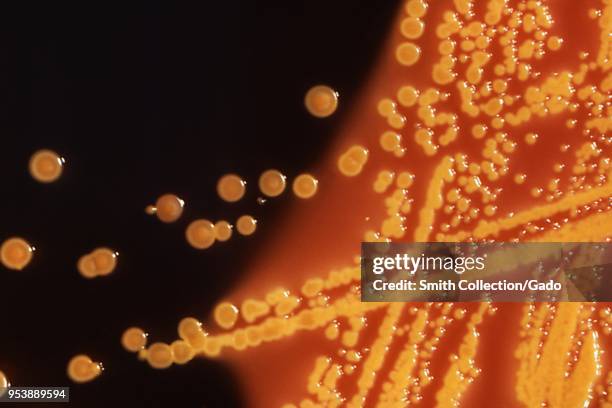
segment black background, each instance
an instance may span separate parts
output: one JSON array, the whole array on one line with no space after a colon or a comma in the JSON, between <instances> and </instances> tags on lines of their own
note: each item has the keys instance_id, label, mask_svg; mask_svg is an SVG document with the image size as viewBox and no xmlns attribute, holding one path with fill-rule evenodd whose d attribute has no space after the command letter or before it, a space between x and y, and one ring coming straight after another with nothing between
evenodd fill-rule
<instances>
[{"instance_id":1,"label":"black background","mask_svg":"<svg viewBox=\"0 0 612 408\"><path fill-rule=\"evenodd\" d=\"M229 369L220 362L201 360L157 372L121 348L119 338L124 329L135 324L148 330L150 342L176 339L176 326L181 317L192 316L205 320L215 302L239 279L242 266L274 230L274 222L291 201L290 195L258 207L253 186L260 171L277 167L290 177L313 166L351 106L351 100L367 76L398 2L394 1L339 0L198 2L17 2L19 9L0 6L0 161L1 191L0 240L15 235L24 237L37 248L32 264L21 273L0 268L0 368L16 386L71 386L71 405L81 407L227 407L248 405ZM187 246L182 235L187 222L197 217L234 220L246 210L262 219L255 237L237 238L203 253ZM111 276L87 281L76 272L76 259L98 246L108 246L120 252L119 267ZM341 93L341 105L336 115L323 121L307 115L301 102L306 89L317 83L329 83ZM29 155L41 147L55 150L68 160L61 180L50 185L37 184L27 173ZM173 192L186 199L186 212L179 222L168 226L144 214L144 207L165 192ZM85 385L71 385L64 371L69 358L83 352L105 365L103 376ZM229 171L244 175L250 183L250 194L238 204L229 205L216 198L215 183L219 176Z\"/></svg>"}]
</instances>

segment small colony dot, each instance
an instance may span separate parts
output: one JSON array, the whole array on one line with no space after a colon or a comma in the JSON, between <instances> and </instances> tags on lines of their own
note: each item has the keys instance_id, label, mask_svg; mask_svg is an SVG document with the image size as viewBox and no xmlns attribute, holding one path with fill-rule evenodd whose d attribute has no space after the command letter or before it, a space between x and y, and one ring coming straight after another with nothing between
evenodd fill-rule
<instances>
[{"instance_id":1,"label":"small colony dot","mask_svg":"<svg viewBox=\"0 0 612 408\"><path fill-rule=\"evenodd\" d=\"M484 213L485 215L490 217L494 215L497 211L497 206L491 205L487 205L484 209Z\"/></svg>"},{"instance_id":2,"label":"small colony dot","mask_svg":"<svg viewBox=\"0 0 612 408\"><path fill-rule=\"evenodd\" d=\"M309 89L305 96L304 102L305 106L309 113L316 117L321 118L327 117L331 115L336 111L338 104L338 93L328 86L322 85L318 85Z\"/></svg>"},{"instance_id":3,"label":"small colony dot","mask_svg":"<svg viewBox=\"0 0 612 408\"><path fill-rule=\"evenodd\" d=\"M311 198L316 194L318 187L318 180L309 174L301 174L294 179L292 187L294 194L298 197L303 199L307 199Z\"/></svg>"},{"instance_id":4,"label":"small colony dot","mask_svg":"<svg viewBox=\"0 0 612 408\"><path fill-rule=\"evenodd\" d=\"M456 309L453 315L455 319L460 320L464 318L466 313L466 310L464 309Z\"/></svg>"},{"instance_id":5,"label":"small colony dot","mask_svg":"<svg viewBox=\"0 0 612 408\"><path fill-rule=\"evenodd\" d=\"M1 370L0 373L0 397L2 397L6 390L10 385L10 384L7 377L6 376Z\"/></svg>"},{"instance_id":6,"label":"small colony dot","mask_svg":"<svg viewBox=\"0 0 612 408\"><path fill-rule=\"evenodd\" d=\"M167 368L171 366L173 362L173 354L172 350L170 346L164 343L159 342L151 345L147 350L146 357L148 362L151 367L158 369L163 369Z\"/></svg>"},{"instance_id":7,"label":"small colony dot","mask_svg":"<svg viewBox=\"0 0 612 408\"><path fill-rule=\"evenodd\" d=\"M397 187L401 189L405 189L410 187L413 183L415 178L414 174L407 172L400 172L396 180Z\"/></svg>"},{"instance_id":8,"label":"small colony dot","mask_svg":"<svg viewBox=\"0 0 612 408\"><path fill-rule=\"evenodd\" d=\"M70 360L68 364L67 371L68 377L73 381L77 383L83 383L91 381L100 375L103 370L102 364L91 361L91 358L85 355L77 355Z\"/></svg>"},{"instance_id":9,"label":"small colony dot","mask_svg":"<svg viewBox=\"0 0 612 408\"><path fill-rule=\"evenodd\" d=\"M121 338L121 343L124 348L125 349L130 352L138 352L142 350L146 347L147 339L147 334L141 329L137 327L132 327L125 330Z\"/></svg>"},{"instance_id":10,"label":"small colony dot","mask_svg":"<svg viewBox=\"0 0 612 408\"><path fill-rule=\"evenodd\" d=\"M39 150L32 155L29 164L29 170L32 177L36 180L42 183L50 183L56 181L61 176L65 160L56 153L50 150Z\"/></svg>"},{"instance_id":11,"label":"small colony dot","mask_svg":"<svg viewBox=\"0 0 612 408\"><path fill-rule=\"evenodd\" d=\"M235 174L226 174L219 179L217 185L217 193L221 199L227 202L235 202L240 200L244 196L246 189L246 182L239 176Z\"/></svg>"},{"instance_id":12,"label":"small colony dot","mask_svg":"<svg viewBox=\"0 0 612 408\"><path fill-rule=\"evenodd\" d=\"M525 142L529 145L534 145L536 142L538 138L538 135L534 133L527 133L525 136Z\"/></svg>"},{"instance_id":13,"label":"small colony dot","mask_svg":"<svg viewBox=\"0 0 612 408\"><path fill-rule=\"evenodd\" d=\"M222 242L226 241L230 239L232 234L232 225L224 220L222 220L217 222L214 226L215 239Z\"/></svg>"},{"instance_id":14,"label":"small colony dot","mask_svg":"<svg viewBox=\"0 0 612 408\"><path fill-rule=\"evenodd\" d=\"M269 197L276 197L283 193L286 187L286 177L280 172L277 170L271 169L262 173L259 178L259 188L261 192L265 195Z\"/></svg>"},{"instance_id":15,"label":"small colony dot","mask_svg":"<svg viewBox=\"0 0 612 408\"><path fill-rule=\"evenodd\" d=\"M102 247L96 249L90 253L83 256L77 261L77 269L81 275L87 278L93 278L99 276L104 276L108 275L114 271L117 265L118 253L108 248Z\"/></svg>"},{"instance_id":16,"label":"small colony dot","mask_svg":"<svg viewBox=\"0 0 612 408\"><path fill-rule=\"evenodd\" d=\"M551 36L553 37L549 37L547 41L547 45L549 49L555 51L560 49L563 43L563 39L560 38L556 36Z\"/></svg>"},{"instance_id":17,"label":"small colony dot","mask_svg":"<svg viewBox=\"0 0 612 408\"><path fill-rule=\"evenodd\" d=\"M239 312L238 308L232 304L228 302L222 302L215 307L214 314L214 318L217 324L222 328L227 329L231 329L235 324L237 320Z\"/></svg>"},{"instance_id":18,"label":"small colony dot","mask_svg":"<svg viewBox=\"0 0 612 408\"><path fill-rule=\"evenodd\" d=\"M177 221L182 215L184 207L184 201L175 195L173 194L164 194L157 199L155 206L148 206L145 208L145 212L150 215L156 215L161 222L170 223Z\"/></svg>"},{"instance_id":19,"label":"small colony dot","mask_svg":"<svg viewBox=\"0 0 612 408\"><path fill-rule=\"evenodd\" d=\"M199 219L190 223L185 232L187 242L193 247L197 249L206 249L213 245L215 241L215 229L213 223L205 219Z\"/></svg>"},{"instance_id":20,"label":"small colony dot","mask_svg":"<svg viewBox=\"0 0 612 408\"><path fill-rule=\"evenodd\" d=\"M559 163L555 163L553 166L553 168L554 172L558 173L562 172L565 166L564 164Z\"/></svg>"},{"instance_id":21,"label":"small colony dot","mask_svg":"<svg viewBox=\"0 0 612 408\"><path fill-rule=\"evenodd\" d=\"M248 215L243 215L238 219L236 223L236 227L238 231L241 235L247 236L252 234L256 231L257 222L252 216Z\"/></svg>"},{"instance_id":22,"label":"small colony dot","mask_svg":"<svg viewBox=\"0 0 612 408\"><path fill-rule=\"evenodd\" d=\"M28 242L21 238L14 237L5 240L0 248L0 260L6 268L14 270L22 270L31 262L33 255L34 248L32 248Z\"/></svg>"},{"instance_id":23,"label":"small colony dot","mask_svg":"<svg viewBox=\"0 0 612 408\"><path fill-rule=\"evenodd\" d=\"M524 183L526 179L526 175L523 173L519 173L514 176L514 182L517 184L522 184Z\"/></svg>"},{"instance_id":24,"label":"small colony dot","mask_svg":"<svg viewBox=\"0 0 612 408\"><path fill-rule=\"evenodd\" d=\"M472 133L473 137L477 139L481 139L485 137L487 130L487 129L486 125L481 124L477 124L472 127Z\"/></svg>"}]
</instances>

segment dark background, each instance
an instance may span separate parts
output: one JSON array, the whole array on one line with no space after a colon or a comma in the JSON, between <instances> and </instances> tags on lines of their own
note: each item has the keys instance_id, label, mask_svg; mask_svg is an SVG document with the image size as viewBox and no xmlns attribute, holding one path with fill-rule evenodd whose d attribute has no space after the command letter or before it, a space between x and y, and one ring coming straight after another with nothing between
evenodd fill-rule
<instances>
[{"instance_id":1,"label":"dark background","mask_svg":"<svg viewBox=\"0 0 612 408\"><path fill-rule=\"evenodd\" d=\"M1 182L0 241L14 235L24 237L37 248L33 261L22 273L0 268L0 368L16 386L71 386L71 405L77 407L227 407L248 405L229 369L220 362L200 360L158 372L122 349L119 340L124 329L135 324L149 331L149 342L175 340L178 320L189 315L205 320L212 306L240 277L242 266L274 230L274 222L291 201L290 194L259 207L253 186L260 171L277 167L290 177L313 166L351 106L351 101L369 72L398 1L332 0L284 1L202 1L194 2L3 2L0 11L0 169ZM183 239L184 226L195 217L234 220L246 210L263 220L255 237L237 237L202 253L190 248ZM28 157L39 148L52 148L68 160L61 180L50 185L37 184L27 173ZM317 83L331 84L341 93L341 105L336 115L323 121L308 116L301 103L306 89ZM87 281L76 272L76 259L100 245L120 251L118 269L110 276ZM165 192L174 192L186 200L186 212L179 222L168 226L144 214L144 207ZM104 364L106 371L92 383L71 385L65 373L69 358L81 352ZM250 183L249 195L239 203L230 205L216 198L215 185L219 176L229 171L244 175ZM9 8L4 3L18 3L19 9Z\"/></svg>"}]
</instances>

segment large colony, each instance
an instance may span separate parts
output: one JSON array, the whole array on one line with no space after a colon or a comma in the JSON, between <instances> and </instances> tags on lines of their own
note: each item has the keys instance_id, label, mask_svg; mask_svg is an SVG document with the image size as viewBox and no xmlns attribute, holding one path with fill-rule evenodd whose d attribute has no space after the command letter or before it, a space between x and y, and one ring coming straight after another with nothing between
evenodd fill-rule
<instances>
[{"instance_id":1,"label":"large colony","mask_svg":"<svg viewBox=\"0 0 612 408\"><path fill-rule=\"evenodd\" d=\"M67 367L67 374L75 383L84 383L93 380L101 374L103 370L101 363L93 362L90 357L83 355L77 355L70 360Z\"/></svg>"},{"instance_id":2,"label":"large colony","mask_svg":"<svg viewBox=\"0 0 612 408\"><path fill-rule=\"evenodd\" d=\"M21 238L14 237L5 240L0 248L0 260L6 268L14 270L21 270L27 266L32 260L34 249L28 242Z\"/></svg>"},{"instance_id":3,"label":"large colony","mask_svg":"<svg viewBox=\"0 0 612 408\"><path fill-rule=\"evenodd\" d=\"M39 150L32 155L29 165L29 170L32 177L36 180L42 183L50 183L56 181L61 176L65 159L61 157L53 151L49 150Z\"/></svg>"},{"instance_id":4,"label":"large colony","mask_svg":"<svg viewBox=\"0 0 612 408\"><path fill-rule=\"evenodd\" d=\"M363 229L363 241L609 241L612 222L612 169L610 159L612 139L612 1L589 0L560 12L563 17L591 22L595 32L579 41L567 38L555 24L554 6L543 0L440 1L409 0L404 3L391 42L393 51L388 55L379 82L391 91L382 100L378 91L371 104L372 119L378 131L368 139L346 140L339 154L325 164L338 170L333 177L360 181L357 187L364 200L379 196L378 214L371 214L378 227ZM252 405L294 407L400 407L411 405L454 407L468 397L467 406L487 402L491 391L504 396L503 406L583 407L591 403L612 407L612 372L604 357L612 330L612 311L608 304L573 303L512 305L433 303L361 303L359 290L360 270L358 257L324 275L316 271L298 287L273 289L263 295L223 301L213 309L212 318L217 327L207 331L196 317L180 319L175 342L147 344L148 335L142 328L128 328L120 339L123 347L159 370L197 357L239 359L233 363L250 378L245 382L250 390L269 388L276 370L290 391L257 393ZM189 223L184 236L193 248L205 249L232 238L234 226L225 220L196 219ZM338 93L327 86L315 86L305 95L305 107L314 117L327 118L337 109ZM2 264L11 269L23 269L32 259L32 248L23 239L11 238L1 246ZM79 260L79 270L86 278L105 274L115 267L116 253L101 248ZM231 204L245 197L247 184L238 174L227 174L220 178L216 188L220 198ZM184 202L174 195L165 195L146 210L164 222L174 222L181 216ZM47 154L33 158L30 167L34 179L50 182L60 176L62 161ZM84 355L70 361L67 374L76 382L92 380L103 368ZM262 195L275 198L285 192L287 179L275 169L262 172L257 184ZM319 187L316 177L302 173L291 182L294 195L302 199L312 199ZM253 235L258 220L245 214L234 223L239 235ZM283 341L285 348L296 342L295 354L286 353L280 362L271 344ZM477 357L497 344L503 334L504 348L496 351L500 362ZM278 370L253 365L257 353L267 353ZM308 373L291 364L313 356ZM0 372L0 390L7 378ZM250 362L241 365L241 354Z\"/></svg>"}]
</instances>

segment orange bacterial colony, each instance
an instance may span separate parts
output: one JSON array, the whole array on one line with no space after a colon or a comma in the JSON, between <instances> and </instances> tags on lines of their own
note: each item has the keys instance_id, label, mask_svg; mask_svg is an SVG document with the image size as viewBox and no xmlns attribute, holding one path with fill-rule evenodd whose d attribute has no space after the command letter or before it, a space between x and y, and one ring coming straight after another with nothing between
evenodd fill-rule
<instances>
[{"instance_id":1,"label":"orange bacterial colony","mask_svg":"<svg viewBox=\"0 0 612 408\"><path fill-rule=\"evenodd\" d=\"M278 196L283 193L286 187L286 177L281 173L277 170L267 170L260 175L259 182L259 187L261 192L265 195L269 197L274 197Z\"/></svg>"},{"instance_id":2,"label":"orange bacterial colony","mask_svg":"<svg viewBox=\"0 0 612 408\"><path fill-rule=\"evenodd\" d=\"M115 270L117 263L118 253L108 248L101 247L96 249L92 252L81 257L77 263L77 269L82 276L86 278L93 278L99 276L107 276Z\"/></svg>"},{"instance_id":3,"label":"orange bacterial colony","mask_svg":"<svg viewBox=\"0 0 612 408\"><path fill-rule=\"evenodd\" d=\"M29 170L32 177L36 180L42 183L50 183L56 181L61 175L63 171L63 167L65 160L52 150L39 150L32 155L29 165Z\"/></svg>"},{"instance_id":4,"label":"orange bacterial colony","mask_svg":"<svg viewBox=\"0 0 612 408\"><path fill-rule=\"evenodd\" d=\"M249 215L244 215L237 219L236 225L238 232L242 235L248 236L254 233L256 229L257 223L256 219Z\"/></svg>"},{"instance_id":5,"label":"orange bacterial colony","mask_svg":"<svg viewBox=\"0 0 612 408\"><path fill-rule=\"evenodd\" d=\"M164 194L157 199L155 206L147 206L145 210L147 214L151 215L155 214L159 220L165 223L172 223L178 220L182 215L184 207L184 201L174 194Z\"/></svg>"},{"instance_id":6,"label":"orange bacterial colony","mask_svg":"<svg viewBox=\"0 0 612 408\"><path fill-rule=\"evenodd\" d=\"M295 178L293 185L293 191L296 196L303 199L308 199L312 197L316 194L318 186L318 180L309 174L302 174Z\"/></svg>"},{"instance_id":7,"label":"orange bacterial colony","mask_svg":"<svg viewBox=\"0 0 612 408\"><path fill-rule=\"evenodd\" d=\"M176 339L148 344L145 330L130 327L121 338L121 345L157 370L198 358L221 359L236 369L250 407L452 407L457 406L560 407L612 406L612 373L611 358L612 309L609 303L361 303L359 242L492 241L599 242L612 240L612 0L553 1L517 0L409 0L402 3L379 60L359 99L352 102L353 113L342 126L316 172L287 179L279 170L264 171L258 179L259 192L268 197L280 196L290 181L296 201L283 225L250 263L243 279L213 309L206 325L196 317L185 317L178 323ZM186 227L185 238L193 248L214 250L214 242L231 240L233 227L229 222L196 219ZM337 109L338 93L327 86L314 86L305 96L306 110L316 117L328 117ZM230 173L218 179L217 192L222 201L235 202L245 196L245 180ZM101 366L80 355L69 362L68 376L76 382L89 381L101 373ZM153 211L164 223L178 220L184 203L175 196L162 196ZM2 254L3 265L25 266L29 260L28 244ZM239 236L254 234L258 221L245 214L234 222Z\"/></svg>"},{"instance_id":8,"label":"orange bacterial colony","mask_svg":"<svg viewBox=\"0 0 612 408\"><path fill-rule=\"evenodd\" d=\"M13 237L4 241L0 247L0 260L6 268L14 270L21 270L27 266L31 261L33 256L34 248L32 248L28 242L21 238Z\"/></svg>"},{"instance_id":9,"label":"orange bacterial colony","mask_svg":"<svg viewBox=\"0 0 612 408\"><path fill-rule=\"evenodd\" d=\"M336 111L338 104L338 93L331 88L325 85L318 85L311 88L306 94L304 101L305 106L309 113L316 117L322 118L330 116Z\"/></svg>"},{"instance_id":10,"label":"orange bacterial colony","mask_svg":"<svg viewBox=\"0 0 612 408\"><path fill-rule=\"evenodd\" d=\"M77 383L82 383L90 381L96 378L102 373L103 369L102 364L91 361L91 358L85 355L77 355L70 360L68 364L67 371L68 377L73 381Z\"/></svg>"},{"instance_id":11,"label":"orange bacterial colony","mask_svg":"<svg viewBox=\"0 0 612 408\"><path fill-rule=\"evenodd\" d=\"M218 182L217 186L217 190L218 194L224 201L231 202L235 202L240 200L244 196L246 189L246 182L237 175L233 174L228 174L221 177Z\"/></svg>"},{"instance_id":12,"label":"orange bacterial colony","mask_svg":"<svg viewBox=\"0 0 612 408\"><path fill-rule=\"evenodd\" d=\"M147 341L147 334L141 329L137 327L131 327L124 332L121 338L121 343L124 348L128 351L133 352L137 352L145 348Z\"/></svg>"},{"instance_id":13,"label":"orange bacterial colony","mask_svg":"<svg viewBox=\"0 0 612 408\"><path fill-rule=\"evenodd\" d=\"M190 223L186 230L185 235L187 240L190 245L197 249L205 249L213 245L215 241L215 227L211 221L204 219L199 219Z\"/></svg>"}]
</instances>

